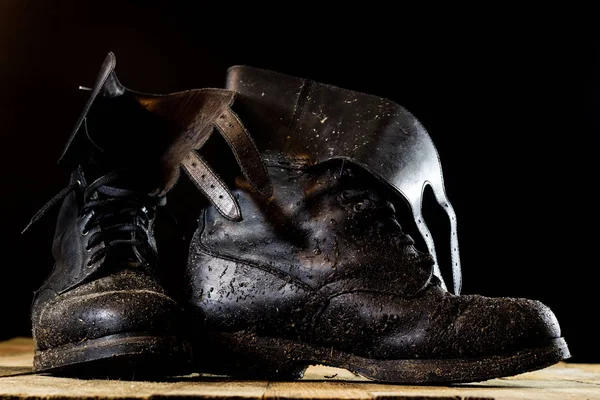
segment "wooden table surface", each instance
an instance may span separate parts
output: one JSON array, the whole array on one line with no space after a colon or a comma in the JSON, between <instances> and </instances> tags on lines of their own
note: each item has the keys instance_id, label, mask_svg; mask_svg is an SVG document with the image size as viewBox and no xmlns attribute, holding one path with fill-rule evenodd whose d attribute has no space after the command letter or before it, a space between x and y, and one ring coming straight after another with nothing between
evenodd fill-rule
<instances>
[{"instance_id":1,"label":"wooden table surface","mask_svg":"<svg viewBox=\"0 0 600 400\"><path fill-rule=\"evenodd\" d=\"M344 370L320 366L310 367L302 380L291 382L253 381L240 381L221 377L195 374L162 381L87 380L31 374L33 344L30 338L17 338L0 343L0 400L9 399L151 399L185 398L214 399L225 398L248 399L450 399L600 399L600 364L561 363L542 370L507 378L495 379L479 383L448 386L412 386L375 383Z\"/></svg>"}]
</instances>

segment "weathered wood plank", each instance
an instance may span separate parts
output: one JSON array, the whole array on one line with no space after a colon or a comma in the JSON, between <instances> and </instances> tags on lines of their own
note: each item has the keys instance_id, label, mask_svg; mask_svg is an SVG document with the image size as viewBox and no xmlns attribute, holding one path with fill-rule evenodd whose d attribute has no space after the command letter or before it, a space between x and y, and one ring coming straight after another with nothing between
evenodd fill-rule
<instances>
[{"instance_id":1,"label":"weathered wood plank","mask_svg":"<svg viewBox=\"0 0 600 400\"><path fill-rule=\"evenodd\" d=\"M31 371L33 346L30 338L19 338L0 343L0 399L90 399L159 399L180 398L215 399L224 398L251 399L361 399L495 399L514 400L518 399L545 400L563 399L570 400L583 399L600 400L600 365L561 363L546 369L513 377L491 380L479 383L448 386L415 386L382 384L373 382L344 370L320 366L310 367L302 380L293 382L241 381L221 377L195 374L161 381L88 380L29 374L22 374Z\"/></svg>"}]
</instances>

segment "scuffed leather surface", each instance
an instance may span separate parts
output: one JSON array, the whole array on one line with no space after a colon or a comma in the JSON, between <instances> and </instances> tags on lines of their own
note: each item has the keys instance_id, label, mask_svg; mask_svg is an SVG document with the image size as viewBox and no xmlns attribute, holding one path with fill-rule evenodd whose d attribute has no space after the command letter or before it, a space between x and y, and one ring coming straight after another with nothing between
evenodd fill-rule
<instances>
[{"instance_id":1,"label":"scuffed leather surface","mask_svg":"<svg viewBox=\"0 0 600 400\"><path fill-rule=\"evenodd\" d=\"M267 160L273 165L289 166L301 160L310 166L334 159L345 159L363 167L396 190L409 204L416 224L429 252L436 261L435 244L422 213L423 192L426 186L431 187L437 201L448 216L450 224L449 244L453 275L453 289L456 294L460 293L461 283L460 262L455 214L445 192L441 165L437 151L428 133L416 118L403 107L387 99L271 71L245 66L235 66L228 70L226 87L239 93L236 110ZM440 270L436 263L435 273L445 286Z\"/></svg>"},{"instance_id":2,"label":"scuffed leather surface","mask_svg":"<svg viewBox=\"0 0 600 400\"><path fill-rule=\"evenodd\" d=\"M442 175L438 154L428 134L416 118L401 106L387 99L273 72L245 66L229 68L226 87L237 92L239 99L240 113L261 151L268 155L283 154L307 157L311 165L329 160L346 158L362 166L393 186L409 200L420 198L425 181L435 186L442 185Z\"/></svg>"},{"instance_id":3,"label":"scuffed leather surface","mask_svg":"<svg viewBox=\"0 0 600 400\"><path fill-rule=\"evenodd\" d=\"M186 280L189 305L196 321L197 335L207 332L251 332L261 336L290 339L377 359L454 358L487 356L538 345L546 340L559 337L560 331L556 318L546 306L532 300L452 295L440 286L439 280L432 273L432 262L428 256L416 250L396 219L392 200L397 194L361 168L350 163L330 162L303 170L268 167L274 186L273 198L266 200L255 197L243 179L238 179L236 194L245 216L241 222L228 221L210 207L205 211L199 227L192 240Z\"/></svg>"},{"instance_id":4,"label":"scuffed leather surface","mask_svg":"<svg viewBox=\"0 0 600 400\"><path fill-rule=\"evenodd\" d=\"M341 198L345 190L359 190L371 187L368 175L354 168L355 173L361 178L336 178L337 168L316 168L308 173L271 167L269 171L273 181L277 183L272 197L267 200L262 200L240 189L234 192L245 215L244 220L240 222L227 221L211 208L206 211L206 223L201 239L203 245L220 253L238 260L267 265L276 262L279 269L313 288L319 288L343 280L359 279L364 287L375 289L381 284L387 285L392 281L397 292L412 294L424 287L431 275L431 259L415 249L410 238L402 234L397 221L391 219L374 224L369 212L357 212L352 209L353 205ZM352 168L348 165L345 174L349 174Z\"/></svg>"},{"instance_id":5,"label":"scuffed leather surface","mask_svg":"<svg viewBox=\"0 0 600 400\"><path fill-rule=\"evenodd\" d=\"M81 285L58 297L48 286L41 290L33 316L34 320L33 333L38 351L84 340L90 340L120 333L131 333L165 335L178 335L182 328L176 324L180 317L181 309L164 291L154 278L140 271L130 270L123 270Z\"/></svg>"},{"instance_id":6,"label":"scuffed leather surface","mask_svg":"<svg viewBox=\"0 0 600 400\"><path fill-rule=\"evenodd\" d=\"M204 248L194 246L190 256L191 267L186 278L186 291L189 295L189 305L192 310L192 326L196 327L195 335L200 338L207 332L215 331L234 332L247 330L275 337L304 338L310 329L314 317L318 315L325 299L318 291L312 289L293 277L266 265L246 264L227 258L216 257L208 254Z\"/></svg>"},{"instance_id":7,"label":"scuffed leather surface","mask_svg":"<svg viewBox=\"0 0 600 400\"><path fill-rule=\"evenodd\" d=\"M254 142L237 115L228 107L219 117L215 119L215 125L229 145L235 156L237 161L241 168L242 172L257 193L264 197L270 197L273 189L266 169L259 152Z\"/></svg>"},{"instance_id":8,"label":"scuffed leather surface","mask_svg":"<svg viewBox=\"0 0 600 400\"><path fill-rule=\"evenodd\" d=\"M155 278L152 269L122 265L107 265L105 256L88 266L89 257L99 248L105 245L101 242L87 251L87 241L101 228L97 226L84 233L85 224L90 214L81 214L81 193L76 191L68 195L63 202L58 218L53 246L55 264L52 272L34 296L31 313L33 334L38 350L119 333L144 332L154 334L174 333L178 327L181 308L167 296ZM82 169L78 168L72 174L71 183L80 182L82 191L88 184ZM156 246L151 223L145 232L151 245Z\"/></svg>"},{"instance_id":9,"label":"scuffed leather surface","mask_svg":"<svg viewBox=\"0 0 600 400\"><path fill-rule=\"evenodd\" d=\"M338 349L375 359L452 358L478 357L488 355L501 354L530 347L536 347L547 340L560 337L560 329L554 314L540 302L525 299L503 298L489 298L475 295L453 296L436 285L432 285L417 299L407 299L392 295L362 292L342 294L331 299L313 332L313 340L323 346L333 346Z\"/></svg>"},{"instance_id":10,"label":"scuffed leather surface","mask_svg":"<svg viewBox=\"0 0 600 400\"><path fill-rule=\"evenodd\" d=\"M198 89L165 95L146 95L134 94L133 97L148 111L164 118L168 126L159 133L170 137L170 142L166 150L161 146L159 159L162 163L162 173L165 177L162 187L164 192L168 191L176 182L182 160L192 151L201 147L213 130L215 120L227 110L233 99L233 93L227 90L207 88L209 89Z\"/></svg>"},{"instance_id":11,"label":"scuffed leather surface","mask_svg":"<svg viewBox=\"0 0 600 400\"><path fill-rule=\"evenodd\" d=\"M195 152L190 152L182 161L183 170L187 173L189 177L195 184L198 189L208 198L213 199L212 203L218 212L226 218L231 220L238 221L242 219L241 211L237 202L233 195L227 186L217 174L211 169L203 158Z\"/></svg>"}]
</instances>

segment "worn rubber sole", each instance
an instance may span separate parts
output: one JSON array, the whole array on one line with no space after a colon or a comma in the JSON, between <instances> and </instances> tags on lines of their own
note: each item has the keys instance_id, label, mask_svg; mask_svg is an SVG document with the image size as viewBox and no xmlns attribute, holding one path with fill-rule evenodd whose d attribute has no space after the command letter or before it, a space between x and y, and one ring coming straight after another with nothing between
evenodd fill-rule
<instances>
[{"instance_id":1,"label":"worn rubber sole","mask_svg":"<svg viewBox=\"0 0 600 400\"><path fill-rule=\"evenodd\" d=\"M191 346L175 337L162 337L136 333L134 334L118 334L35 352L33 363L33 371L37 373L50 373L56 375L98 378L112 377L117 378L127 377L128 379L170 376L189 373L191 366Z\"/></svg>"},{"instance_id":2,"label":"worn rubber sole","mask_svg":"<svg viewBox=\"0 0 600 400\"><path fill-rule=\"evenodd\" d=\"M208 335L198 345L198 353L203 355L194 361L196 371L250 379L291 380L301 378L309 365L320 364L343 368L372 380L382 382L406 384L444 384L474 382L514 375L547 367L571 356L563 338L553 339L536 347L499 355L477 358L451 359L432 359L380 360L366 358L328 348L316 347L304 343L281 339L261 337L245 333L218 333ZM207 349L216 356L212 357L207 355Z\"/></svg>"}]
</instances>

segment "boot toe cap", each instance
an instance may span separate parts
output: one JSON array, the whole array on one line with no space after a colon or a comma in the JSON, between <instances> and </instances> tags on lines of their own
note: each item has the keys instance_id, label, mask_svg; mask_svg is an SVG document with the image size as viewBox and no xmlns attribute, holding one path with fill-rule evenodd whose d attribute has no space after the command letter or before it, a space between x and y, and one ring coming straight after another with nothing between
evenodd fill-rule
<instances>
[{"instance_id":1,"label":"boot toe cap","mask_svg":"<svg viewBox=\"0 0 600 400\"><path fill-rule=\"evenodd\" d=\"M556 317L549 307L538 301L525 299L507 298L488 298L480 296L465 296L468 304L450 326L448 337L457 353L462 356L478 356L500 354L532 347L536 347L561 336L561 330Z\"/></svg>"},{"instance_id":2,"label":"boot toe cap","mask_svg":"<svg viewBox=\"0 0 600 400\"><path fill-rule=\"evenodd\" d=\"M522 350L540 347L561 336L559 323L550 308L538 301L518 298L492 298L475 295L457 296L433 292L418 300L397 301L381 312L375 307L378 302L374 299L369 308L358 307L358 315L368 315L367 319L361 318L361 323L353 324L357 326L380 327L368 335L356 335L363 337L370 337L370 342L366 342L362 353L371 358L390 359L452 359L484 357L511 353ZM357 314L347 307L350 302L346 301L346 316ZM366 304L363 297L359 304ZM360 345L354 348L360 350Z\"/></svg>"},{"instance_id":3,"label":"boot toe cap","mask_svg":"<svg viewBox=\"0 0 600 400\"><path fill-rule=\"evenodd\" d=\"M33 334L39 350L115 335L140 334L150 335L155 334L175 334L178 328L179 308L175 301L163 293L147 288L133 288L117 287L110 290L94 291L93 288L99 286L93 282L76 289L73 293L67 292L46 303L35 315Z\"/></svg>"}]
</instances>

